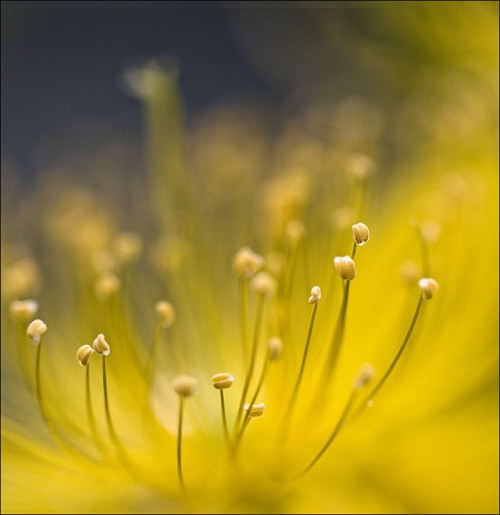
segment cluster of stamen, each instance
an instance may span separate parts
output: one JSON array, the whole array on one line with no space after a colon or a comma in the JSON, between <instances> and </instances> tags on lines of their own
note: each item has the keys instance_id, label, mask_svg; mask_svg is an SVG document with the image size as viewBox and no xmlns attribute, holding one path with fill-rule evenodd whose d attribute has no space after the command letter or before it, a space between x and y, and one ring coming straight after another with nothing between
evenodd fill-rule
<instances>
[{"instance_id":1,"label":"cluster of stamen","mask_svg":"<svg viewBox=\"0 0 500 515\"><path fill-rule=\"evenodd\" d=\"M266 408L264 402L258 400L268 373L269 365L280 358L287 343L281 335L270 336L267 341L266 356L258 374L257 359L265 307L281 287L280 283L266 266L265 258L248 247L242 247L232 259L232 269L240 284L240 326L246 372L241 384L241 396L234 420L233 432L229 431L224 392L235 384L235 376L228 372L218 372L211 377L211 384L220 395L223 434L230 456L235 462L242 439L251 419L262 417ZM339 358L346 320L350 282L356 278L355 256L357 247L364 246L370 239L370 229L361 221L351 226L354 245L352 254L335 257L333 261L336 272L343 282L343 295L340 309L328 349L328 357L325 361L325 376L328 382L335 373L335 366ZM92 356L96 354L102 357L104 408L110 437L116 448L117 456L127 465L127 457L113 424L109 402L105 359L110 353L110 347L104 335L100 332L91 345L85 343L76 350L76 358L79 364L86 369L86 404L90 429L98 448L102 451L99 435L95 424L91 397L90 364ZM321 286L313 285L306 300L312 309L300 366L288 398L281 431L283 446L287 445L287 435L293 424L293 417L307 366L307 360L312 342L316 315L322 295ZM300 476L309 471L326 452L353 411L358 398L375 377L375 370L371 364L365 362L353 382L350 396L325 443L309 462L296 476ZM387 380L408 342L415 326L423 301L431 299L439 287L437 281L425 276L418 281L420 292L417 308L399 351L385 372L359 407L358 411L374 404L373 398ZM179 399L177 438L177 468L179 483L185 489L182 459L182 437L185 400L195 394L198 388L198 378L180 373L172 380L172 387ZM145 369L146 383L150 384L155 375L153 365L162 330L170 329L176 319L176 312L172 303L162 300L154 305L157 323ZM36 373L37 394L43 419L49 429L53 430L53 426L47 416L41 387L40 348L41 339L48 327L41 319L35 319L27 326L26 335L38 347ZM132 233L124 233L115 243L115 252L124 264L136 259L142 247L141 241ZM118 292L122 282L113 271L104 271L99 275L95 285L97 296L102 300ZM12 319L18 323L25 323L38 312L38 302L33 300L11 302L10 311ZM305 228L302 222L295 220L286 226L285 236L295 243L304 237ZM251 340L248 316L250 294L254 294L255 324ZM255 385L251 391L252 381Z\"/></svg>"}]
</instances>

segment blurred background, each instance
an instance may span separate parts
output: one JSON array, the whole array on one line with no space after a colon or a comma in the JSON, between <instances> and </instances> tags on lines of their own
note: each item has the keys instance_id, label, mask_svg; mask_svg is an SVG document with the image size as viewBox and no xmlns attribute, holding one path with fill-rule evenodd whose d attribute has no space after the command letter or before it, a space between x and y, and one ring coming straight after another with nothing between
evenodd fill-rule
<instances>
[{"instance_id":1,"label":"blurred background","mask_svg":"<svg viewBox=\"0 0 500 515\"><path fill-rule=\"evenodd\" d=\"M455 81L453 75L477 88L483 87L485 70L495 73L498 61L498 2L87 2L21 2L3 1L2 6L1 122L2 126L2 160L16 164L24 175L58 162L60 150L90 144L98 126L135 138L141 131L140 105L126 93L121 80L124 70L152 57L168 60L178 68L181 90L189 122L207 108L223 103L241 101L266 105L279 114L288 114L307 104L333 102L351 95L362 95L383 109L386 122L391 124L391 113L398 113L398 135L408 125L415 126L415 119L401 120L401 105L411 96L423 91L439 101L439 95L448 95ZM444 87L435 77L446 77ZM488 87L486 94L491 95L491 76ZM492 96L493 108L498 100ZM390 140L386 152L391 152Z\"/></svg>"}]
</instances>

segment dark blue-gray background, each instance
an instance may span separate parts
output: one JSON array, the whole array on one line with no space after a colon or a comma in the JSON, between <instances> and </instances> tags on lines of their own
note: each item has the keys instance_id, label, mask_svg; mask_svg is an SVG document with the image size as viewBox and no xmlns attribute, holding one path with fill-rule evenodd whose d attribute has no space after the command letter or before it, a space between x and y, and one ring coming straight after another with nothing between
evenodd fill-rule
<instances>
[{"instance_id":1,"label":"dark blue-gray background","mask_svg":"<svg viewBox=\"0 0 500 515\"><path fill-rule=\"evenodd\" d=\"M180 81L185 107L189 116L211 105L243 96L262 95L279 101L279 89L273 88L253 69L239 45L231 21L231 10L215 2L2 2L2 91L1 95L2 157L19 165L22 169L34 171L37 165L34 155L37 144L56 128L63 128L76 120L98 118L107 120L130 131L140 131L140 115L137 101L127 96L120 86L120 77L124 69L151 57L167 57L176 60L180 74Z\"/></svg>"},{"instance_id":2,"label":"dark blue-gray background","mask_svg":"<svg viewBox=\"0 0 500 515\"><path fill-rule=\"evenodd\" d=\"M50 146L78 145L78 130L71 140L71 126L86 120L103 121L134 138L142 132L139 101L126 95L119 81L124 70L151 58L167 58L175 61L179 71L181 91L188 121L205 108L231 100L260 101L286 113L312 100L335 101L350 95L361 95L382 108L390 120L391 112L400 117L397 106L423 85L422 77L469 71L460 67L462 62L473 62L481 49L471 47L468 37L458 38L464 12L474 16L477 3L485 15L498 16L498 3L440 2L366 2L362 1L300 2L2 2L1 121L2 160L18 164L21 170L31 174L41 166L39 151L50 154ZM58 133L66 136L58 145ZM442 39L435 45L437 35Z\"/></svg>"}]
</instances>

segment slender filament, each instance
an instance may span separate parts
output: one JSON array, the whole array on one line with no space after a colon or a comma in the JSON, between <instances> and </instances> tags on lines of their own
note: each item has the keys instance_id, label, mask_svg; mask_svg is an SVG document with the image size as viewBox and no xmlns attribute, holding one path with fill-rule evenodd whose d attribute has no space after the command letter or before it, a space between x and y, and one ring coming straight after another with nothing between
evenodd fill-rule
<instances>
[{"instance_id":1,"label":"slender filament","mask_svg":"<svg viewBox=\"0 0 500 515\"><path fill-rule=\"evenodd\" d=\"M221 409L223 426L224 436L227 443L229 444L229 432L227 422L226 412L225 405L224 393L223 389L220 389L220 395Z\"/></svg>"},{"instance_id":2,"label":"slender filament","mask_svg":"<svg viewBox=\"0 0 500 515\"><path fill-rule=\"evenodd\" d=\"M417 321L421 308L423 300L423 296L421 295L417 304L417 306L409 327L402 343L397 353L386 372L373 389L368 397L368 402L371 402L375 396L384 384L395 367L408 343Z\"/></svg>"},{"instance_id":3,"label":"slender filament","mask_svg":"<svg viewBox=\"0 0 500 515\"><path fill-rule=\"evenodd\" d=\"M255 366L255 363L262 322L264 299L262 295L258 299L258 303L256 311L255 327L252 348L251 357L242 392L234 429L236 434L241 418L246 397L248 390Z\"/></svg>"},{"instance_id":4,"label":"slender filament","mask_svg":"<svg viewBox=\"0 0 500 515\"><path fill-rule=\"evenodd\" d=\"M109 401L107 384L106 369L106 360L104 354L102 357L102 370L103 384L104 400L105 412L109 433L110 437L118 452L119 456L123 457L124 450L119 440L113 424L109 405Z\"/></svg>"},{"instance_id":5,"label":"slender filament","mask_svg":"<svg viewBox=\"0 0 500 515\"><path fill-rule=\"evenodd\" d=\"M99 437L95 421L92 404L90 382L90 363L88 363L86 367L86 405L87 417L91 434L95 444L99 451L103 452L103 447Z\"/></svg>"},{"instance_id":6,"label":"slender filament","mask_svg":"<svg viewBox=\"0 0 500 515\"><path fill-rule=\"evenodd\" d=\"M332 338L329 356L326 363L327 380L329 379L333 373L337 363L344 335L346 315L348 302L350 285L351 281L349 280L344 280L344 286L342 302L334 334Z\"/></svg>"},{"instance_id":7,"label":"slender filament","mask_svg":"<svg viewBox=\"0 0 500 515\"><path fill-rule=\"evenodd\" d=\"M177 470L179 482L183 491L185 488L183 477L182 466L182 435L183 417L183 413L184 397L180 396L179 410L178 423L177 451Z\"/></svg>"},{"instance_id":8,"label":"slender filament","mask_svg":"<svg viewBox=\"0 0 500 515\"><path fill-rule=\"evenodd\" d=\"M356 399L359 392L358 388L354 388L351 392L350 396L342 413L339 419L330 436L327 441L321 449L306 467L295 477L296 479L306 474L319 460L323 456L330 446L338 434L343 425L345 420L351 409Z\"/></svg>"},{"instance_id":9,"label":"slender filament","mask_svg":"<svg viewBox=\"0 0 500 515\"><path fill-rule=\"evenodd\" d=\"M290 427L290 423L293 415L294 408L300 387L302 381L306 363L312 335L318 304L319 303L315 303L312 312L305 344L301 365L292 394L288 403L283 422L285 425L283 434L286 434L286 428Z\"/></svg>"}]
</instances>

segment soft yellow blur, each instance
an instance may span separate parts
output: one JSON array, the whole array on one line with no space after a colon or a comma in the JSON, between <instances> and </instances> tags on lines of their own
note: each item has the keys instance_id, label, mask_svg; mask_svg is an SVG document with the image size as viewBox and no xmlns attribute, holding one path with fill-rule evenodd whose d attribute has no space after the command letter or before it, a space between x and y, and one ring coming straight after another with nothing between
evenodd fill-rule
<instances>
[{"instance_id":1,"label":"soft yellow blur","mask_svg":"<svg viewBox=\"0 0 500 515\"><path fill-rule=\"evenodd\" d=\"M409 42L394 29L399 23L411 28L412 43L423 52L434 49L449 69L426 69L426 78L389 113L369 98L347 96L326 106L314 104L286 118L275 133L265 123L266 111L227 105L208 113L184 134L175 73L154 63L127 75L147 114L149 137L147 187L129 186L120 169L109 169L98 184L76 185L71 170L47 170L41 184L20 192L7 168L2 238L2 513L498 513L498 69L493 57L498 41L497 24L478 31L477 20L490 21L489 2L453 3L453 17L444 2L410 2L406 9L389 1L377 18L393 29L391 37ZM279 359L271 361L256 403L265 402L264 415L251 419L240 444L237 466L230 462L224 438L219 394L210 378L220 372L234 375L234 384L224 392L230 430L236 416L262 294L244 286L230 265L236 253L246 244L267 260L265 270L274 276L278 291L264 301L255 371L246 401L250 401L263 367L269 339L280 336L284 345ZM380 378L396 354L408 328L420 295L418 278L433 277L440 285L432 299L424 300L416 328L401 359L371 407L351 414L329 450L305 476L294 479L326 442L344 408L361 363L371 362ZM352 223L367 224L371 239L356 251L356 277L351 281L344 336L334 377L326 381L323 373L342 300L342 281L334 268L333 257L352 254ZM26 323L9 315L11 300L36 299L47 330L42 339L41 384L48 425L41 418L35 390L35 347L25 338ZM108 357L93 354L88 365L98 442L88 425L85 401L85 368L74 358L77 349L103 333L111 349ZM176 457L179 400L171 381L181 373L197 378L196 394L184 400L183 463L186 494L179 487ZM312 311L317 309L305 373L292 411L285 411L298 374ZM113 446L103 405L102 360L107 366L111 416L126 459ZM170 301L176 319L163 327L154 306ZM479 61L464 60L465 49L452 44L458 33L468 40ZM321 299L312 306L307 301L313 285L321 286ZM242 332L240 309L243 297L248 311ZM121 184L125 195L115 196L108 184ZM395 133L382 132L387 117ZM364 388L355 407L367 401Z\"/></svg>"}]
</instances>

